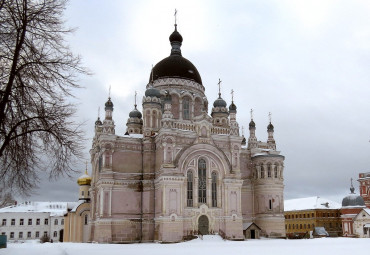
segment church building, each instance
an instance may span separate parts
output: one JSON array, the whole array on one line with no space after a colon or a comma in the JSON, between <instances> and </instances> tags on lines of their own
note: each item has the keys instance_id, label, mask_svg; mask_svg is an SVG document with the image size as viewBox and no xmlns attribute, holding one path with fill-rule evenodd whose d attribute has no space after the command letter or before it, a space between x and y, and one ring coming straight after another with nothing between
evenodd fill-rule
<instances>
[{"instance_id":1,"label":"church building","mask_svg":"<svg viewBox=\"0 0 370 255\"><path fill-rule=\"evenodd\" d=\"M274 127L270 121L267 127L267 142L258 141L255 134L256 126L252 115L249 125L249 138L245 139L240 133L237 117L237 106L233 100L228 104L222 97L220 91L212 104L210 113L204 85L197 69L191 62L182 56L181 49L183 38L176 28L169 38L171 46L170 55L155 65L150 73L142 103L142 114L137 108L136 103L129 115L125 129L120 125L116 127L113 116L114 104L110 96L105 105L105 119L95 121L95 134L90 152L92 168L90 215L89 221L90 241L95 242L120 243L145 242L179 242L197 234L218 234L227 239L234 240L242 240L247 236L252 239L258 236L275 237L285 237L283 181L284 158L276 148L274 137ZM116 134L116 128L122 135Z\"/></svg>"}]
</instances>

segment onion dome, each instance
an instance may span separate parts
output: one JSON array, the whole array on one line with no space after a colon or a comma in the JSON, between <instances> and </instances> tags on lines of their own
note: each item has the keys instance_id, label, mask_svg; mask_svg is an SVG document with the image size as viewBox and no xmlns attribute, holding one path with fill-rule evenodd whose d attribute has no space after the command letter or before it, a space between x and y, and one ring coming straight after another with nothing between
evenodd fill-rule
<instances>
[{"instance_id":1,"label":"onion dome","mask_svg":"<svg viewBox=\"0 0 370 255\"><path fill-rule=\"evenodd\" d=\"M342 207L364 207L365 205L364 201L362 197L362 196L355 194L354 191L355 190L353 186L352 185L350 189L351 192L348 196L344 197L342 201Z\"/></svg>"},{"instance_id":2,"label":"onion dome","mask_svg":"<svg viewBox=\"0 0 370 255\"><path fill-rule=\"evenodd\" d=\"M152 81L163 78L178 78L190 80L194 81L202 85L201 77L196 67L188 60L182 56L181 51L181 47L183 39L181 35L177 30L177 25L175 25L175 31L171 34L169 38L171 45L171 53L169 57L165 58L156 64L153 68L152 72L148 81Z\"/></svg>"},{"instance_id":3,"label":"onion dome","mask_svg":"<svg viewBox=\"0 0 370 255\"><path fill-rule=\"evenodd\" d=\"M170 35L169 39L171 43L174 42L178 42L182 43L183 39L181 35L177 30L177 26L175 23L175 31Z\"/></svg>"},{"instance_id":4,"label":"onion dome","mask_svg":"<svg viewBox=\"0 0 370 255\"><path fill-rule=\"evenodd\" d=\"M113 104L110 97L109 97L107 102L105 104L105 110L113 110Z\"/></svg>"},{"instance_id":5,"label":"onion dome","mask_svg":"<svg viewBox=\"0 0 370 255\"><path fill-rule=\"evenodd\" d=\"M133 110L129 113L129 117L132 118L137 118L141 119L142 117L142 115L140 111L138 109L137 111L136 104L134 109L135 110Z\"/></svg>"},{"instance_id":6,"label":"onion dome","mask_svg":"<svg viewBox=\"0 0 370 255\"><path fill-rule=\"evenodd\" d=\"M237 108L233 101L232 102L229 107L229 111L230 113L234 112L235 113Z\"/></svg>"},{"instance_id":7,"label":"onion dome","mask_svg":"<svg viewBox=\"0 0 370 255\"><path fill-rule=\"evenodd\" d=\"M224 101L219 95L219 98L215 100L213 106L216 107L226 107L227 105L226 101Z\"/></svg>"},{"instance_id":8,"label":"onion dome","mask_svg":"<svg viewBox=\"0 0 370 255\"><path fill-rule=\"evenodd\" d=\"M254 121L252 120L254 119L252 119L249 124L249 129L250 129L254 128L254 130L256 126Z\"/></svg>"},{"instance_id":9,"label":"onion dome","mask_svg":"<svg viewBox=\"0 0 370 255\"><path fill-rule=\"evenodd\" d=\"M273 132L274 131L274 127L271 123L271 121L267 127L267 131L269 132Z\"/></svg>"},{"instance_id":10,"label":"onion dome","mask_svg":"<svg viewBox=\"0 0 370 255\"><path fill-rule=\"evenodd\" d=\"M95 123L96 126L101 125L102 125L102 123L100 119L100 118L99 116Z\"/></svg>"},{"instance_id":11,"label":"onion dome","mask_svg":"<svg viewBox=\"0 0 370 255\"><path fill-rule=\"evenodd\" d=\"M77 181L78 185L90 185L91 183L91 178L88 174L86 169L85 172L83 175L79 177Z\"/></svg>"},{"instance_id":12,"label":"onion dome","mask_svg":"<svg viewBox=\"0 0 370 255\"><path fill-rule=\"evenodd\" d=\"M160 98L161 96L161 94L159 90L153 87L148 88L145 92L145 96L148 97L148 96L151 97L155 97Z\"/></svg>"},{"instance_id":13,"label":"onion dome","mask_svg":"<svg viewBox=\"0 0 370 255\"><path fill-rule=\"evenodd\" d=\"M246 139L243 135L243 138L241 144L242 145L246 145Z\"/></svg>"}]
</instances>

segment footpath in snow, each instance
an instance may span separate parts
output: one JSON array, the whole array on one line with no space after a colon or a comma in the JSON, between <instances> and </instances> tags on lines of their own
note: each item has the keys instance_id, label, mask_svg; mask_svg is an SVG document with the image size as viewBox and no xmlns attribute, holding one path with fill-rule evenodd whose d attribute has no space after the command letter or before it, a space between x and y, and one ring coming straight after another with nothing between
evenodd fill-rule
<instances>
[{"instance_id":1,"label":"footpath in snow","mask_svg":"<svg viewBox=\"0 0 370 255\"><path fill-rule=\"evenodd\" d=\"M83 254L94 255L172 255L203 255L207 254L218 255L267 254L296 255L312 255L329 254L342 255L366 253L370 248L370 239L338 238L305 239L297 240L271 239L267 239L240 241L224 241L218 236L204 236L203 240L199 239L181 243L171 244L148 243L138 244L102 244L58 243L47 243L41 244L36 242L20 243L9 243L7 249L0 249L0 255L79 255Z\"/></svg>"}]
</instances>

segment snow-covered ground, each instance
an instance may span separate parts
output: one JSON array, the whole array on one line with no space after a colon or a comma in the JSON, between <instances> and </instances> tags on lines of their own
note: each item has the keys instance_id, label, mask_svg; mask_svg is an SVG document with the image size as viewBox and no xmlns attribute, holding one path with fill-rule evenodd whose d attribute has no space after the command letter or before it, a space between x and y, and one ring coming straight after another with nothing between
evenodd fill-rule
<instances>
[{"instance_id":1,"label":"snow-covered ground","mask_svg":"<svg viewBox=\"0 0 370 255\"><path fill-rule=\"evenodd\" d=\"M88 244L66 243L47 243L43 244L37 243L10 243L6 249L0 249L0 255L98 255L194 255L203 255L207 254L218 255L267 254L298 255L313 255L328 254L343 255L366 253L370 248L370 239L334 238L326 238L305 240L270 240L266 239L241 241L223 241L219 236L205 236L203 240L198 239L183 243L171 244L146 243L142 244Z\"/></svg>"}]
</instances>

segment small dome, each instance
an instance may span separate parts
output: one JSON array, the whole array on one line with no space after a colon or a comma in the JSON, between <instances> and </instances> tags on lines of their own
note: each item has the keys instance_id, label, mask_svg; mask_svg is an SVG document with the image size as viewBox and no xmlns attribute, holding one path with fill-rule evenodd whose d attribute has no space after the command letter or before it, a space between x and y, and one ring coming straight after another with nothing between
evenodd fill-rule
<instances>
[{"instance_id":1,"label":"small dome","mask_svg":"<svg viewBox=\"0 0 370 255\"><path fill-rule=\"evenodd\" d=\"M267 129L270 133L271 130L273 132L274 131L274 127L270 122L268 126L267 125Z\"/></svg>"},{"instance_id":2,"label":"small dome","mask_svg":"<svg viewBox=\"0 0 370 255\"><path fill-rule=\"evenodd\" d=\"M171 34L169 38L170 42L172 42L176 41L182 43L183 39L181 35L177 30L177 26L175 24L175 31Z\"/></svg>"},{"instance_id":3,"label":"small dome","mask_svg":"<svg viewBox=\"0 0 370 255\"><path fill-rule=\"evenodd\" d=\"M99 116L95 123L96 127L98 125L102 125L102 123L100 119L100 118Z\"/></svg>"},{"instance_id":4,"label":"small dome","mask_svg":"<svg viewBox=\"0 0 370 255\"><path fill-rule=\"evenodd\" d=\"M254 119L252 119L249 124L249 129L254 128L255 128L255 122L252 120Z\"/></svg>"},{"instance_id":5,"label":"small dome","mask_svg":"<svg viewBox=\"0 0 370 255\"><path fill-rule=\"evenodd\" d=\"M351 193L348 196L344 197L342 201L342 207L350 207L365 206L364 200L363 200L362 196L358 195L354 193L354 188L352 185L350 189Z\"/></svg>"},{"instance_id":6,"label":"small dome","mask_svg":"<svg viewBox=\"0 0 370 255\"><path fill-rule=\"evenodd\" d=\"M130 118L137 118L141 119L142 117L142 115L140 111L136 109L136 105L135 108L135 109L130 112L129 115Z\"/></svg>"},{"instance_id":7,"label":"small dome","mask_svg":"<svg viewBox=\"0 0 370 255\"><path fill-rule=\"evenodd\" d=\"M113 104L110 97L109 97L107 102L105 104L105 110L109 109L112 110L113 110Z\"/></svg>"},{"instance_id":8,"label":"small dome","mask_svg":"<svg viewBox=\"0 0 370 255\"><path fill-rule=\"evenodd\" d=\"M148 88L145 92L145 96L148 97L148 96L151 97L155 97L160 98L161 96L161 94L159 90L153 87Z\"/></svg>"},{"instance_id":9,"label":"small dome","mask_svg":"<svg viewBox=\"0 0 370 255\"><path fill-rule=\"evenodd\" d=\"M90 185L91 183L91 178L88 174L86 169L85 173L86 174L84 174L77 179L78 186L79 185Z\"/></svg>"},{"instance_id":10,"label":"small dome","mask_svg":"<svg viewBox=\"0 0 370 255\"><path fill-rule=\"evenodd\" d=\"M220 96L219 98L215 100L213 106L216 107L226 107L227 105L226 101L224 101Z\"/></svg>"},{"instance_id":11,"label":"small dome","mask_svg":"<svg viewBox=\"0 0 370 255\"><path fill-rule=\"evenodd\" d=\"M236 112L237 107L236 106L234 103L235 102L232 102L229 107L229 111L232 112Z\"/></svg>"},{"instance_id":12,"label":"small dome","mask_svg":"<svg viewBox=\"0 0 370 255\"><path fill-rule=\"evenodd\" d=\"M359 195L353 194L351 194L342 199L342 205L343 207L360 206L365 206L365 204L363 198Z\"/></svg>"},{"instance_id":13,"label":"small dome","mask_svg":"<svg viewBox=\"0 0 370 255\"><path fill-rule=\"evenodd\" d=\"M243 139L241 143L242 145L246 145L246 139L243 135Z\"/></svg>"}]
</instances>

